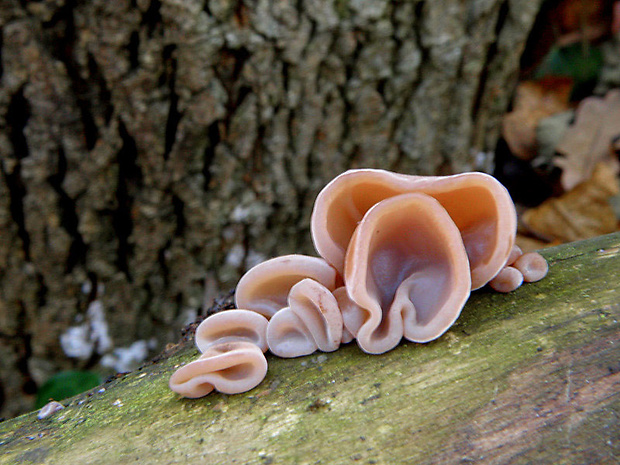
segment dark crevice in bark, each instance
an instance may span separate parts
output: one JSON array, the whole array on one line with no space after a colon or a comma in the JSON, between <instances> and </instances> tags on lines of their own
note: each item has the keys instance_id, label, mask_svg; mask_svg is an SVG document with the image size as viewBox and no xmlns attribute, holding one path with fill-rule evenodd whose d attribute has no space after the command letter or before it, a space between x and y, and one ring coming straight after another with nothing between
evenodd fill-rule
<instances>
[{"instance_id":1,"label":"dark crevice in bark","mask_svg":"<svg viewBox=\"0 0 620 465\"><path fill-rule=\"evenodd\" d=\"M158 263L161 270L161 275L163 280L164 288L168 289L170 285L170 271L168 265L167 266L166 253L171 245L171 240L168 240L162 249L158 250Z\"/></svg>"},{"instance_id":2,"label":"dark crevice in bark","mask_svg":"<svg viewBox=\"0 0 620 465\"><path fill-rule=\"evenodd\" d=\"M30 107L29 102L24 98L23 87L11 98L8 106L6 116L6 121L8 137L11 144L16 162L11 172L6 172L3 165L0 163L0 169L3 173L10 196L9 207L12 218L17 227L17 234L22 242L25 260L30 262L30 237L25 224L24 199L26 195L26 188L21 175L21 167L20 160L28 156L28 146L24 131L30 116Z\"/></svg>"},{"instance_id":3,"label":"dark crevice in bark","mask_svg":"<svg viewBox=\"0 0 620 465\"><path fill-rule=\"evenodd\" d=\"M245 224L243 226L242 239L243 253L243 257L237 270L237 274L241 275L247 270L249 269L248 259L249 255L249 251L251 246L252 240L250 233L250 229L249 225Z\"/></svg>"},{"instance_id":4,"label":"dark crevice in bark","mask_svg":"<svg viewBox=\"0 0 620 465\"><path fill-rule=\"evenodd\" d=\"M91 79L90 82L93 87L98 87L98 105L103 116L106 126L110 123L114 112L114 108L112 104L112 96L105 79L93 55L89 53L88 56L88 64L89 74Z\"/></svg>"},{"instance_id":5,"label":"dark crevice in bark","mask_svg":"<svg viewBox=\"0 0 620 465\"><path fill-rule=\"evenodd\" d=\"M300 225L304 224L305 216L304 214L307 210L307 200L310 195L308 188L299 188L297 196L297 208L294 221L296 225ZM305 228L302 230L300 229L299 233L295 235L295 241L293 250L303 250L308 243L309 235L309 228Z\"/></svg>"},{"instance_id":6,"label":"dark crevice in bark","mask_svg":"<svg viewBox=\"0 0 620 465\"><path fill-rule=\"evenodd\" d=\"M130 36L129 44L127 46L128 55L129 55L130 70L134 70L138 69L139 65L139 55L140 37L138 31L133 31Z\"/></svg>"},{"instance_id":7,"label":"dark crevice in bark","mask_svg":"<svg viewBox=\"0 0 620 465\"><path fill-rule=\"evenodd\" d=\"M213 15L211 10L209 6L209 0L204 0L203 9L204 12L208 14L206 15L213 17Z\"/></svg>"},{"instance_id":8,"label":"dark crevice in bark","mask_svg":"<svg viewBox=\"0 0 620 465\"><path fill-rule=\"evenodd\" d=\"M542 59L547 55L552 44L556 42L558 32L558 25L550 26L550 18L554 9L558 8L559 1L543 0L535 20L532 25L526 42L524 45L524 51L520 59L520 79L530 79L532 74Z\"/></svg>"},{"instance_id":9,"label":"dark crevice in bark","mask_svg":"<svg viewBox=\"0 0 620 465\"><path fill-rule=\"evenodd\" d=\"M11 216L17 227L17 234L21 241L23 246L24 258L26 262L30 261L30 236L25 226L24 203L24 198L26 195L26 190L21 175L21 166L17 163L11 173L6 173L0 163L0 169L3 173L10 196L9 208L11 213Z\"/></svg>"},{"instance_id":10,"label":"dark crevice in bark","mask_svg":"<svg viewBox=\"0 0 620 465\"><path fill-rule=\"evenodd\" d=\"M485 60L484 65L481 69L478 85L473 101L471 117L474 122L481 108L483 96L485 95L486 85L489 74L493 72L490 68L491 63L493 62L498 52L498 42L500 34L508 17L510 8L509 1L502 2L499 9L494 34L495 35L494 40L489 46Z\"/></svg>"},{"instance_id":11,"label":"dark crevice in bark","mask_svg":"<svg viewBox=\"0 0 620 465\"><path fill-rule=\"evenodd\" d=\"M286 61L282 61L282 73L283 95L287 95L289 91L289 85L290 73L289 69L291 65L287 62Z\"/></svg>"},{"instance_id":12,"label":"dark crevice in bark","mask_svg":"<svg viewBox=\"0 0 620 465\"><path fill-rule=\"evenodd\" d=\"M135 195L142 182L142 173L137 161L138 153L135 141L128 132L123 122L119 120L119 134L123 142L122 146L117 155L118 173L116 196L117 207L112 214L112 221L118 244L116 264L119 269L124 272L131 283L132 277L129 268L129 259L133 253L133 245L130 241L130 237L133 230L133 224L131 212Z\"/></svg>"},{"instance_id":13,"label":"dark crevice in bark","mask_svg":"<svg viewBox=\"0 0 620 465\"><path fill-rule=\"evenodd\" d=\"M3 65L3 47L4 43L3 42L4 40L3 35L0 30L0 80L2 79L4 70Z\"/></svg>"},{"instance_id":14,"label":"dark crevice in bark","mask_svg":"<svg viewBox=\"0 0 620 465\"><path fill-rule=\"evenodd\" d=\"M211 181L211 167L215 156L216 148L221 139L219 127L220 121L216 121L210 125L207 130L208 140L203 156L203 162L202 173L204 180L204 189L205 191L209 190L209 185Z\"/></svg>"},{"instance_id":15,"label":"dark crevice in bark","mask_svg":"<svg viewBox=\"0 0 620 465\"><path fill-rule=\"evenodd\" d=\"M169 99L170 103L169 107L168 116L165 129L165 145L164 160L168 159L170 153L176 139L178 125L182 116L178 109L179 98L175 90L177 69L177 61L174 53L176 49L176 45L172 44L164 47L163 52L163 60L165 69L164 78L169 90Z\"/></svg>"},{"instance_id":16,"label":"dark crevice in bark","mask_svg":"<svg viewBox=\"0 0 620 465\"><path fill-rule=\"evenodd\" d=\"M87 274L88 278L90 282L90 289L88 293L87 300L88 303L90 303L96 299L98 295L98 277L94 272L90 271Z\"/></svg>"},{"instance_id":17,"label":"dark crevice in bark","mask_svg":"<svg viewBox=\"0 0 620 465\"><path fill-rule=\"evenodd\" d=\"M422 64L430 62L429 61L430 50L424 45L422 36L423 32L421 27L424 20L424 11L425 3L426 2L422 1L417 4L416 5L414 10L415 14L414 19L413 35L415 39L416 44L421 53L420 63Z\"/></svg>"},{"instance_id":18,"label":"dark crevice in bark","mask_svg":"<svg viewBox=\"0 0 620 465\"><path fill-rule=\"evenodd\" d=\"M13 148L14 156L19 160L25 158L28 154L28 146L26 136L24 131L31 114L30 105L24 94L24 86L22 86L12 97L7 108L6 121L8 128L8 136Z\"/></svg>"},{"instance_id":19,"label":"dark crevice in bark","mask_svg":"<svg viewBox=\"0 0 620 465\"><path fill-rule=\"evenodd\" d=\"M239 108L244 101L245 99L248 95L252 94L252 89L251 87L246 85L241 85L237 91L236 100L232 105L233 108Z\"/></svg>"},{"instance_id":20,"label":"dark crevice in bark","mask_svg":"<svg viewBox=\"0 0 620 465\"><path fill-rule=\"evenodd\" d=\"M49 21L43 24L44 30L49 30L52 46L52 55L64 64L67 74L70 79L79 110L84 131L84 137L87 149L91 151L99 137L99 132L92 113L92 103L88 100L91 93L91 84L80 75L79 66L76 62L73 53L76 40L76 31L74 14L77 4L77 0L68 0L63 6L58 9Z\"/></svg>"},{"instance_id":21,"label":"dark crevice in bark","mask_svg":"<svg viewBox=\"0 0 620 465\"><path fill-rule=\"evenodd\" d=\"M265 167L263 161L263 156L264 150L262 146L266 133L267 129L264 124L260 124L257 129L257 135L254 141L252 150L251 155L252 165L251 170L257 174L257 175L264 171ZM260 193L258 192L254 183L249 183L249 188L251 188L256 194L260 196Z\"/></svg>"},{"instance_id":22,"label":"dark crevice in bark","mask_svg":"<svg viewBox=\"0 0 620 465\"><path fill-rule=\"evenodd\" d=\"M157 28L162 26L162 18L160 10L161 8L161 0L151 0L148 8L142 16L141 21L141 25L146 26L149 37L152 37L154 32Z\"/></svg>"},{"instance_id":23,"label":"dark crevice in bark","mask_svg":"<svg viewBox=\"0 0 620 465\"><path fill-rule=\"evenodd\" d=\"M25 306L23 302L19 301L17 304L19 309L17 334L20 335L19 356L16 365L16 367L21 375L22 383L22 391L27 395L32 395L36 392L37 386L30 373L28 363L32 355L32 335L27 331L26 324L28 320Z\"/></svg>"},{"instance_id":24,"label":"dark crevice in bark","mask_svg":"<svg viewBox=\"0 0 620 465\"><path fill-rule=\"evenodd\" d=\"M45 283L44 276L37 272L36 279L38 287L36 297L37 295L37 308L41 309L47 304L48 296L48 288Z\"/></svg>"},{"instance_id":25,"label":"dark crevice in bark","mask_svg":"<svg viewBox=\"0 0 620 465\"><path fill-rule=\"evenodd\" d=\"M208 131L209 141L205 149L204 155L203 168L202 172L205 180L203 189L207 190L212 177L210 170L212 163L215 158L216 147L222 141L222 135L230 125L230 120L239 106L243 101L252 91L251 87L239 83L242 71L246 61L250 58L251 54L246 48L241 47L236 49L227 48L221 49L219 63L214 68L214 72L217 79L221 82L225 89L227 94L226 105L227 108L225 120L216 121L209 126Z\"/></svg>"},{"instance_id":26,"label":"dark crevice in bark","mask_svg":"<svg viewBox=\"0 0 620 465\"><path fill-rule=\"evenodd\" d=\"M241 47L236 49L225 48L220 53L220 60L219 65L215 67L215 73L220 82L224 85L228 95L227 104L228 102L228 114L233 113L240 99L239 95L241 88L238 82L246 62L252 54L246 48Z\"/></svg>"},{"instance_id":27,"label":"dark crevice in bark","mask_svg":"<svg viewBox=\"0 0 620 465\"><path fill-rule=\"evenodd\" d=\"M79 222L76 203L64 190L62 185L67 172L67 160L62 146L59 146L57 154L57 168L56 173L48 178L48 181L58 196L58 206L61 218L61 223L64 228L72 238L71 244L66 264L65 272L70 273L77 264L84 264L86 253L86 245L79 231Z\"/></svg>"},{"instance_id":28,"label":"dark crevice in bark","mask_svg":"<svg viewBox=\"0 0 620 465\"><path fill-rule=\"evenodd\" d=\"M176 218L176 225L174 234L178 237L183 236L186 224L184 210L184 204L182 200L176 195L172 195L172 201L173 211Z\"/></svg>"},{"instance_id":29,"label":"dark crevice in bark","mask_svg":"<svg viewBox=\"0 0 620 465\"><path fill-rule=\"evenodd\" d=\"M355 71L363 46L362 39L358 37L355 48L350 57L345 62L345 84L338 88L344 106L343 129L341 140L341 144L346 141L351 141L350 133L352 128L350 122L355 114L354 106L347 94L347 90L351 85L351 80L355 78ZM347 159L346 166L354 166L354 161L358 152L357 148L357 144L352 144L352 150L348 153L340 147L343 154ZM291 139L292 141L292 128L289 128ZM315 27L313 23L313 32Z\"/></svg>"}]
</instances>

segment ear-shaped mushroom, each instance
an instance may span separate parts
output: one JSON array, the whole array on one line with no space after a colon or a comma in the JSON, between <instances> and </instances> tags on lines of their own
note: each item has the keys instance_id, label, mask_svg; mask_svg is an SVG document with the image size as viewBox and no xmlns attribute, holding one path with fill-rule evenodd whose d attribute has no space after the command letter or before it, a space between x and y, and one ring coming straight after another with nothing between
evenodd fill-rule
<instances>
[{"instance_id":1,"label":"ear-shaped mushroom","mask_svg":"<svg viewBox=\"0 0 620 465\"><path fill-rule=\"evenodd\" d=\"M371 169L360 169L346 171L330 182L317 196L311 219L311 231L315 247L321 256L342 274L344 267L344 259L349 242L358 223L369 209L378 202L403 193L417 192L427 194L437 199L450 215L460 231L470 261L473 290L482 287L502 269L510 253L516 234L516 211L507 190L494 177L481 173L465 173L451 176L435 177L412 176Z\"/></svg>"},{"instance_id":2,"label":"ear-shaped mushroom","mask_svg":"<svg viewBox=\"0 0 620 465\"><path fill-rule=\"evenodd\" d=\"M518 257L512 266L517 269L522 273L524 282L535 282L545 277L548 271L548 265L544 257L538 253L534 252L529 252Z\"/></svg>"},{"instance_id":3,"label":"ear-shaped mushroom","mask_svg":"<svg viewBox=\"0 0 620 465\"><path fill-rule=\"evenodd\" d=\"M209 394L213 389L226 394L232 394L245 392L257 386L264 378L267 372L267 362L262 350L254 344L246 341L236 341L217 344L208 348L198 359L187 364L178 369L170 378L169 385L172 390L188 398L197 398Z\"/></svg>"},{"instance_id":4,"label":"ear-shaped mushroom","mask_svg":"<svg viewBox=\"0 0 620 465\"><path fill-rule=\"evenodd\" d=\"M343 315L347 329L356 337L360 347L368 353L382 353L395 347L403 336L414 342L427 342L440 336L453 324L470 294L471 284L469 262L459 231L446 211L437 200L425 194L411 193L391 197L376 204L367 212L357 227L349 244L345 262L345 282L349 297L363 314L355 315L355 306L351 306Z\"/></svg>"},{"instance_id":5,"label":"ear-shaped mushroom","mask_svg":"<svg viewBox=\"0 0 620 465\"><path fill-rule=\"evenodd\" d=\"M512 266L506 266L489 282L489 286L494 290L498 292L505 293L512 292L522 285L523 281L523 274L517 269Z\"/></svg>"},{"instance_id":6,"label":"ear-shaped mushroom","mask_svg":"<svg viewBox=\"0 0 620 465\"><path fill-rule=\"evenodd\" d=\"M248 309L259 313L269 319L278 311L287 306L287 297L292 287L300 281L306 278L310 278L320 283L331 291L335 289L337 275L336 270L321 258L294 254L274 258L261 263L249 270L240 280L236 288L235 299L237 308Z\"/></svg>"},{"instance_id":7,"label":"ear-shaped mushroom","mask_svg":"<svg viewBox=\"0 0 620 465\"><path fill-rule=\"evenodd\" d=\"M288 297L288 307L281 310L272 317L267 326L267 340L271 353L281 357L296 357L311 354L318 349L325 352L335 351L340 345L343 335L343 320L336 299L329 289L312 279L304 279L293 286Z\"/></svg>"},{"instance_id":8,"label":"ear-shaped mushroom","mask_svg":"<svg viewBox=\"0 0 620 465\"><path fill-rule=\"evenodd\" d=\"M268 320L260 314L249 310L231 309L214 314L203 320L196 330L195 337L195 342L198 348L201 352L205 352L208 348L214 345L226 342L241 341L245 341L253 343L259 347L264 353L267 350L266 331Z\"/></svg>"}]
</instances>

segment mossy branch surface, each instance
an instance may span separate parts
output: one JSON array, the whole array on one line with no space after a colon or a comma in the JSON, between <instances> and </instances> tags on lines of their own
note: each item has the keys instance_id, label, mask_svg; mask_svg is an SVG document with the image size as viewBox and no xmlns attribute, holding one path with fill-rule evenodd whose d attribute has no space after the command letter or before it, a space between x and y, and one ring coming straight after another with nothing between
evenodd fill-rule
<instances>
[{"instance_id":1,"label":"mossy branch surface","mask_svg":"<svg viewBox=\"0 0 620 465\"><path fill-rule=\"evenodd\" d=\"M190 344L180 344L158 361L66 402L67 408L48 418L38 421L35 412L0 424L0 464L33 463L47 464L158 463L260 464L435 463L617 463L620 446L620 233L544 250L550 265L549 275L541 282L525 285L511 294L496 294L484 289L473 294L456 325L437 341L427 344L403 343L394 350L379 356L366 355L353 343L334 352L295 359L279 359L269 355L269 373L262 384L248 393L230 396L215 394L196 400L181 399L167 388L168 379L176 367L193 359L199 352Z\"/></svg>"}]
</instances>

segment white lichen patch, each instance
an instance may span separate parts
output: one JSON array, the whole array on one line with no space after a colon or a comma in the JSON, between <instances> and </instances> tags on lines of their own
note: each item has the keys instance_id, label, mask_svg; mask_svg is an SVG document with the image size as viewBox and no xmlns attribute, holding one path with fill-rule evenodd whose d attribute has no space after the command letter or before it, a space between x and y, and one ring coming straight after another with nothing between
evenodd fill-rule
<instances>
[{"instance_id":1,"label":"white lichen patch","mask_svg":"<svg viewBox=\"0 0 620 465\"><path fill-rule=\"evenodd\" d=\"M103 366L111 368L120 373L124 373L132 371L138 367L147 357L150 349L154 348L156 341L152 340L148 341L144 340L139 340L126 347L115 348L111 353L107 354L101 359L101 363Z\"/></svg>"},{"instance_id":2,"label":"white lichen patch","mask_svg":"<svg viewBox=\"0 0 620 465\"><path fill-rule=\"evenodd\" d=\"M244 260L245 254L245 248L240 244L234 244L231 248L226 256L225 261L226 264L232 267L237 268L241 266Z\"/></svg>"},{"instance_id":3,"label":"white lichen patch","mask_svg":"<svg viewBox=\"0 0 620 465\"><path fill-rule=\"evenodd\" d=\"M89 306L86 313L85 321L79 325L70 327L60 336L60 343L63 350L67 356L72 358L87 359L91 357L93 353L103 354L112 348L112 342L109 336L108 327L105 317L105 311L101 300L94 300Z\"/></svg>"}]
</instances>

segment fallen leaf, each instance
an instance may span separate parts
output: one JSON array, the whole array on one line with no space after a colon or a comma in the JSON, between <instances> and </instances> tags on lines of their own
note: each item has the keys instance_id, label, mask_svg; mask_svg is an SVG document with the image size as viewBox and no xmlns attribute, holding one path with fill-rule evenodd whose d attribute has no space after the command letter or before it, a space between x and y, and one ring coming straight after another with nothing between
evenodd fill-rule
<instances>
[{"instance_id":1,"label":"fallen leaf","mask_svg":"<svg viewBox=\"0 0 620 465\"><path fill-rule=\"evenodd\" d=\"M502 124L502 133L512 153L519 158L530 161L537 153L536 136L536 127L541 119L569 108L569 100L572 88L572 79L564 77L547 77L536 81L525 81L519 84L516 91L514 103L514 111L504 116Z\"/></svg>"},{"instance_id":2,"label":"fallen leaf","mask_svg":"<svg viewBox=\"0 0 620 465\"><path fill-rule=\"evenodd\" d=\"M618 178L613 170L605 163L598 163L594 169L590 179L578 185L570 191L557 198L551 198L535 208L525 211L521 219L526 228L536 236L544 238L550 241L570 242L613 232L618 229L618 221L608 200L620 192Z\"/></svg>"},{"instance_id":3,"label":"fallen leaf","mask_svg":"<svg viewBox=\"0 0 620 465\"><path fill-rule=\"evenodd\" d=\"M555 150L574 118L574 110L564 111L565 112L556 113L540 120L536 128L536 137L538 149L538 154L536 158L536 162L541 163L551 164L555 154Z\"/></svg>"},{"instance_id":4,"label":"fallen leaf","mask_svg":"<svg viewBox=\"0 0 620 465\"><path fill-rule=\"evenodd\" d=\"M613 5L612 10L613 11L612 16L612 20L611 31L614 35L619 33L620 31L620 1L616 1Z\"/></svg>"},{"instance_id":5,"label":"fallen leaf","mask_svg":"<svg viewBox=\"0 0 620 465\"><path fill-rule=\"evenodd\" d=\"M614 169L618 170L618 162L617 157L612 157L610 147L615 137L620 134L620 90L611 90L604 98L592 97L584 99L577 108L575 121L565 134L555 150L563 156L554 158L554 164L562 169L561 184L567 192L591 176L595 165L599 162L609 160Z\"/></svg>"},{"instance_id":6,"label":"fallen leaf","mask_svg":"<svg viewBox=\"0 0 620 465\"><path fill-rule=\"evenodd\" d=\"M590 28L595 28L609 21L607 9L604 1L598 0L582 1L584 0L562 0L550 11L550 19L557 31L562 36L572 33L581 32Z\"/></svg>"}]
</instances>

